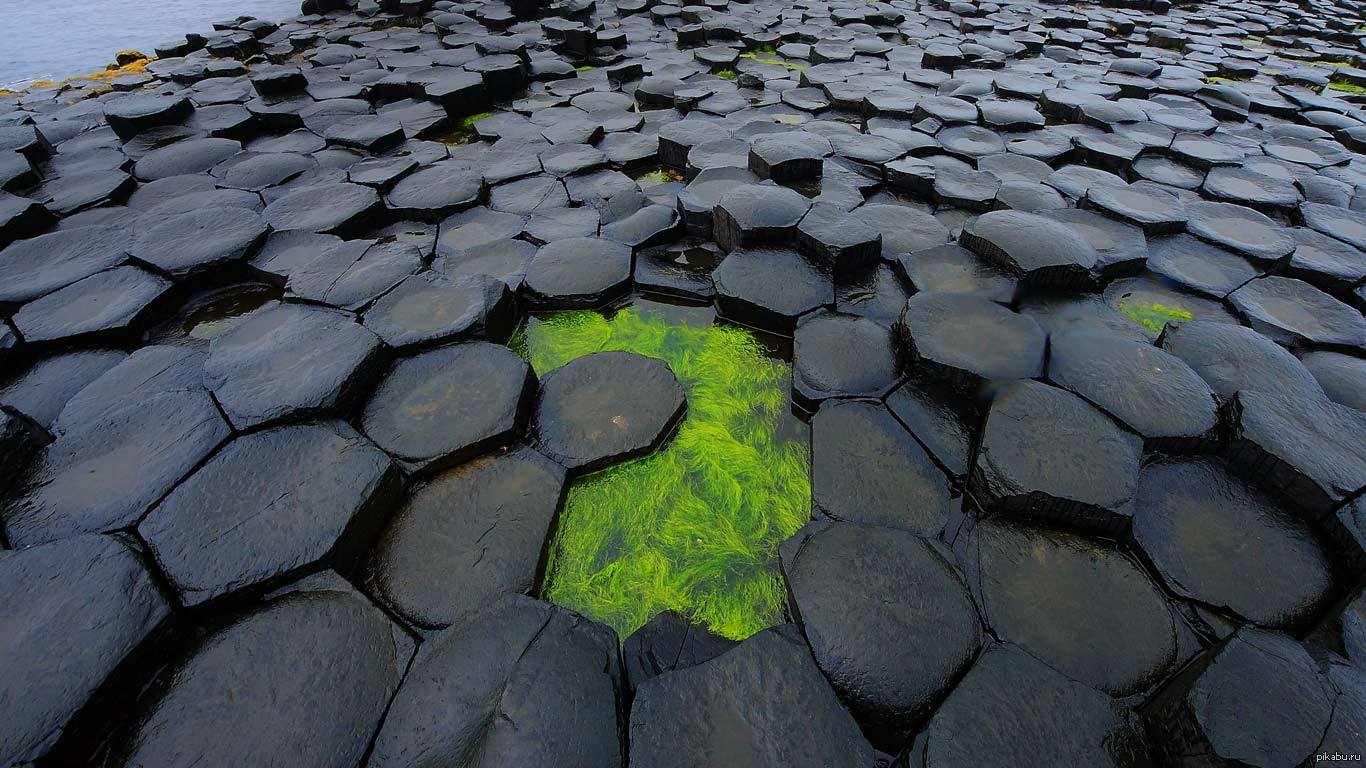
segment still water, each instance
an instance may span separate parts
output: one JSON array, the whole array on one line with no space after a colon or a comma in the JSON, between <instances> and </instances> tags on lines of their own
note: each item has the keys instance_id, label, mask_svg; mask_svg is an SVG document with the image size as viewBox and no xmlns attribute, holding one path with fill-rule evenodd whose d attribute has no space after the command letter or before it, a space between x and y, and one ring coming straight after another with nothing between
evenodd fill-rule
<instances>
[{"instance_id":1,"label":"still water","mask_svg":"<svg viewBox=\"0 0 1366 768\"><path fill-rule=\"evenodd\" d=\"M213 23L245 15L275 21L299 15L300 0L0 0L0 88L21 86L33 80L60 79L103 69L117 50L136 49L152 56L154 45L176 39L188 32L210 32Z\"/></svg>"}]
</instances>

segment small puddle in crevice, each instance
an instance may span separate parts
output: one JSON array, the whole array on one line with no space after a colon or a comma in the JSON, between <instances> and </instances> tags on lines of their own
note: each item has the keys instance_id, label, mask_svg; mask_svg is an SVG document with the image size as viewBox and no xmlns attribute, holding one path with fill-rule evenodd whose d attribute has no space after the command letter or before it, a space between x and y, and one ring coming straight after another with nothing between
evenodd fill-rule
<instances>
[{"instance_id":1,"label":"small puddle in crevice","mask_svg":"<svg viewBox=\"0 0 1366 768\"><path fill-rule=\"evenodd\" d=\"M241 318L271 301L280 300L283 290L266 283L244 283L199 294L189 299L171 319L149 333L148 344L161 344L203 346L226 332Z\"/></svg>"},{"instance_id":2,"label":"small puddle in crevice","mask_svg":"<svg viewBox=\"0 0 1366 768\"><path fill-rule=\"evenodd\" d=\"M808 428L791 412L789 364L772 356L753 331L718 322L710 306L691 306L640 300L615 312L573 311L531 317L510 344L541 375L582 355L608 350L628 350L667 361L688 394L688 413L672 440L659 452L572 481L552 540L541 596L613 627L623 640L657 613L671 609L723 636L739 640L784 620L787 590L777 566L777 547L810 519Z\"/></svg>"}]
</instances>

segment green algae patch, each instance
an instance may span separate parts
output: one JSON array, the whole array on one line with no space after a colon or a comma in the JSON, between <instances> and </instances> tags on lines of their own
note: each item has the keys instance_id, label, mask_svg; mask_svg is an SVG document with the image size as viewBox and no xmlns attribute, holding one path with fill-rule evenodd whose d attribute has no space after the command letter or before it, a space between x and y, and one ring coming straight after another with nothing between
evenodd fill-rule
<instances>
[{"instance_id":1,"label":"green algae patch","mask_svg":"<svg viewBox=\"0 0 1366 768\"><path fill-rule=\"evenodd\" d=\"M807 69L807 65L794 62L789 62L775 55L767 54L760 52L749 52L738 55L741 58L752 60L758 63L780 66L792 71L798 71Z\"/></svg>"},{"instance_id":2,"label":"green algae patch","mask_svg":"<svg viewBox=\"0 0 1366 768\"><path fill-rule=\"evenodd\" d=\"M1328 89L1352 95L1366 95L1366 87L1349 82L1340 80L1331 80L1328 85Z\"/></svg>"},{"instance_id":3,"label":"green algae patch","mask_svg":"<svg viewBox=\"0 0 1366 768\"><path fill-rule=\"evenodd\" d=\"M457 123L456 127L445 133L434 137L438 141L450 145L462 145L474 143L479 137L474 127L476 122L493 116L494 112L481 112L464 117Z\"/></svg>"},{"instance_id":4,"label":"green algae patch","mask_svg":"<svg viewBox=\"0 0 1366 768\"><path fill-rule=\"evenodd\" d=\"M738 75L734 70L724 69L715 73L717 77L733 81L738 79Z\"/></svg>"},{"instance_id":5,"label":"green algae patch","mask_svg":"<svg viewBox=\"0 0 1366 768\"><path fill-rule=\"evenodd\" d=\"M689 325L647 316L632 306L608 318L587 310L532 318L510 344L541 375L575 358L598 351L624 350L666 360L688 393L688 412L675 437L660 452L576 480L570 487L549 552L542 597L614 627L623 640L657 613L671 609L725 637L739 640L784 620L786 588L777 567L777 547L808 521L810 508L809 453L805 440L785 435L780 427L788 411L789 366L768 358L752 333L735 327Z\"/></svg>"},{"instance_id":6,"label":"green algae patch","mask_svg":"<svg viewBox=\"0 0 1366 768\"><path fill-rule=\"evenodd\" d=\"M684 174L670 167L661 166L642 173L634 178L643 189L673 182L681 182L685 180Z\"/></svg>"},{"instance_id":7,"label":"green algae patch","mask_svg":"<svg viewBox=\"0 0 1366 768\"><path fill-rule=\"evenodd\" d=\"M1168 322L1182 322L1191 320L1193 316L1191 312L1180 308L1158 303L1145 304L1134 302L1120 302L1117 307L1120 313L1151 331L1159 334Z\"/></svg>"}]
</instances>

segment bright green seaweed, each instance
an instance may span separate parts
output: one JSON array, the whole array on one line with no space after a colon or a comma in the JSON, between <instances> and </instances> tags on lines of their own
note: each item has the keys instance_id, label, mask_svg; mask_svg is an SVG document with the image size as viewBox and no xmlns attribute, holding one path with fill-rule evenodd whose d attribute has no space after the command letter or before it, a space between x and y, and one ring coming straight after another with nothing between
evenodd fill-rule
<instances>
[{"instance_id":1,"label":"bright green seaweed","mask_svg":"<svg viewBox=\"0 0 1366 768\"><path fill-rule=\"evenodd\" d=\"M1143 304L1134 302L1120 302L1117 309L1125 316L1155 333L1160 333L1168 322L1182 322L1191 320L1193 316L1190 311L1160 303Z\"/></svg>"},{"instance_id":2,"label":"bright green seaweed","mask_svg":"<svg viewBox=\"0 0 1366 768\"><path fill-rule=\"evenodd\" d=\"M541 375L579 356L603 350L626 350L666 360L688 393L688 414L675 436L661 452L576 480L569 491L549 556L542 596L614 627L622 639L663 610L674 610L726 637L740 640L783 620L786 587L776 568L776 547L810 519L809 453L805 441L783 437L779 429L787 407L788 368L768 358L749 331L725 326L696 327L645 315L632 306L608 318L593 312L567 312L531 319L511 344Z\"/></svg>"}]
</instances>

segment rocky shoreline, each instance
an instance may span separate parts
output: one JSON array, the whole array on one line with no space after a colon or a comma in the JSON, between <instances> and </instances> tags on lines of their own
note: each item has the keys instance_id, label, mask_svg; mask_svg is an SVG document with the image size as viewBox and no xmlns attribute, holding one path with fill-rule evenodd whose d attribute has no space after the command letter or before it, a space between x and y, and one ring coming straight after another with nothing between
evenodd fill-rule
<instances>
[{"instance_id":1,"label":"rocky shoreline","mask_svg":"<svg viewBox=\"0 0 1366 768\"><path fill-rule=\"evenodd\" d=\"M1366 67L1366 2L1073 2L580 0L495 2L307 0L294 20L238 19L166 44L110 75L0 95L0 721L0 764L20 766L887 766L1297 766L1366 752Z\"/></svg>"}]
</instances>

